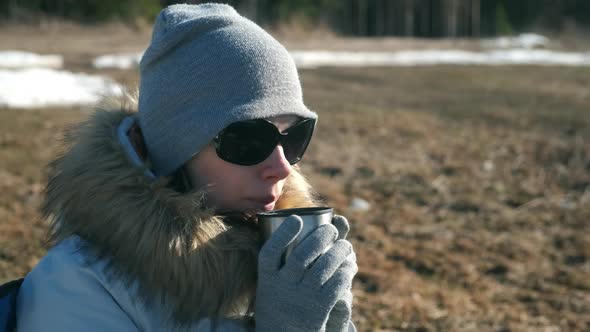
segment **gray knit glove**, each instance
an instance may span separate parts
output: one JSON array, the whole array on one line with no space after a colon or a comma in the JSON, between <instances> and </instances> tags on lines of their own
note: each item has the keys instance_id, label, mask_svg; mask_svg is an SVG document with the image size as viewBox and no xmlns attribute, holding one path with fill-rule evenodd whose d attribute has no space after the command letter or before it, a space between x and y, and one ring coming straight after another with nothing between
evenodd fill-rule
<instances>
[{"instance_id":1,"label":"gray knit glove","mask_svg":"<svg viewBox=\"0 0 590 332\"><path fill-rule=\"evenodd\" d=\"M332 225L322 225L313 231L296 247L288 258L284 266L281 266L281 257L288 244L294 240L302 229L302 219L297 216L291 216L276 230L260 251L258 267L258 280L255 313L257 331L325 331L329 313L339 299L343 298L350 287L354 273L348 269L340 268L352 251L351 244L345 240L337 240L338 230Z\"/></svg>"},{"instance_id":2,"label":"gray knit glove","mask_svg":"<svg viewBox=\"0 0 590 332\"><path fill-rule=\"evenodd\" d=\"M326 331L330 332L335 331L357 331L351 320L353 293L352 292L350 287L342 297L338 299L335 305L329 314L329 317L326 326ZM339 215L335 215L332 220L332 224L338 229L338 240L345 240L350 228L349 223L345 217ZM354 276L358 270L355 252L351 251L344 263L341 265L340 269L348 270Z\"/></svg>"}]
</instances>

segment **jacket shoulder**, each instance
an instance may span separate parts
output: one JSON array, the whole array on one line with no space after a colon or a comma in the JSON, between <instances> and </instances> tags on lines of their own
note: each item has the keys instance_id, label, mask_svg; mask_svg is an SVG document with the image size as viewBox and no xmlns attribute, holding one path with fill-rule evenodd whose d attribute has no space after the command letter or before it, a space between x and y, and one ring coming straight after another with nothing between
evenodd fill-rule
<instances>
[{"instance_id":1,"label":"jacket shoulder","mask_svg":"<svg viewBox=\"0 0 590 332\"><path fill-rule=\"evenodd\" d=\"M104 277L97 268L96 264L88 264L88 258L81 250L82 239L75 237L71 237L66 239L49 251L26 277L19 292L17 302L17 331L62 330L66 331L73 330L99 331L112 330L137 330L135 324L114 299L108 288Z\"/></svg>"}]
</instances>

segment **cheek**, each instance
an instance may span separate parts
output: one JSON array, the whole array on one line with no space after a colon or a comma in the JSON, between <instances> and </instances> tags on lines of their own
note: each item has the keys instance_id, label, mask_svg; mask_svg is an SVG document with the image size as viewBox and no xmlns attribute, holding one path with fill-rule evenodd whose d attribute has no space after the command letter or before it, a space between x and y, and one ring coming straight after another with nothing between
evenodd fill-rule
<instances>
[{"instance_id":1,"label":"cheek","mask_svg":"<svg viewBox=\"0 0 590 332\"><path fill-rule=\"evenodd\" d=\"M209 162L211 163L202 164L198 167L194 169L194 177L200 188L205 189L208 193L208 200L210 204L219 208L237 208L237 204L244 193L247 192L248 182L252 177L250 175L230 164L219 162Z\"/></svg>"},{"instance_id":2,"label":"cheek","mask_svg":"<svg viewBox=\"0 0 590 332\"><path fill-rule=\"evenodd\" d=\"M243 187L246 187L245 181L248 177L235 172L227 171L229 172L217 172L210 177L210 183L214 185L212 187L213 191L223 193L228 196L234 196L238 194L243 191Z\"/></svg>"}]
</instances>

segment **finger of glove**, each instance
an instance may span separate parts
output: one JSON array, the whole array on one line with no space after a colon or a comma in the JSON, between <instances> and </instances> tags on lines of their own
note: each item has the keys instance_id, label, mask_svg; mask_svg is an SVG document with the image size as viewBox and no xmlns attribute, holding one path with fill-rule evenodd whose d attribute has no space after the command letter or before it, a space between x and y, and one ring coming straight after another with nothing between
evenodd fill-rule
<instances>
[{"instance_id":1,"label":"finger of glove","mask_svg":"<svg viewBox=\"0 0 590 332\"><path fill-rule=\"evenodd\" d=\"M338 235L335 227L329 223L318 227L308 235L297 245L288 258L284 266L280 272L285 278L294 282L299 282L302 278L309 266L328 248L332 246Z\"/></svg>"},{"instance_id":2,"label":"finger of glove","mask_svg":"<svg viewBox=\"0 0 590 332\"><path fill-rule=\"evenodd\" d=\"M352 307L353 297L353 295L352 290L348 290L343 294L342 298L339 299L339 301L344 301L350 309Z\"/></svg>"},{"instance_id":3,"label":"finger of glove","mask_svg":"<svg viewBox=\"0 0 590 332\"><path fill-rule=\"evenodd\" d=\"M346 299L339 299L334 306L330 312L328 318L326 325L326 330L333 331L347 331L349 322L351 318L352 296L352 292L346 292L350 294L347 294Z\"/></svg>"},{"instance_id":4,"label":"finger of glove","mask_svg":"<svg viewBox=\"0 0 590 332\"><path fill-rule=\"evenodd\" d=\"M351 271L354 277L358 271L358 268L356 256L354 250L352 250L340 267L340 269L345 269Z\"/></svg>"},{"instance_id":5,"label":"finger of glove","mask_svg":"<svg viewBox=\"0 0 590 332\"><path fill-rule=\"evenodd\" d=\"M306 274L303 279L303 283L310 287L317 288L321 287L325 283L326 283L343 264L347 259L352 251L352 245L347 240L337 240L334 244L328 251L321 255Z\"/></svg>"},{"instance_id":6,"label":"finger of glove","mask_svg":"<svg viewBox=\"0 0 590 332\"><path fill-rule=\"evenodd\" d=\"M340 215L335 215L332 220L332 224L337 228L338 232L338 239L345 239L350 229L350 226L348 220L344 217Z\"/></svg>"},{"instance_id":7,"label":"finger of glove","mask_svg":"<svg viewBox=\"0 0 590 332\"><path fill-rule=\"evenodd\" d=\"M299 216L293 215L284 220L282 224L278 228L270 237L268 241L264 245L260 251L258 263L260 273L273 273L279 270L281 265L281 257L290 243L292 243L301 231L303 224L302 220Z\"/></svg>"},{"instance_id":8,"label":"finger of glove","mask_svg":"<svg viewBox=\"0 0 590 332\"><path fill-rule=\"evenodd\" d=\"M346 292L350 291L352 284L352 280L355 274L354 270L350 269L338 269L326 283L320 288L320 293L325 297L326 301L334 301L334 303L339 299L345 296Z\"/></svg>"}]
</instances>

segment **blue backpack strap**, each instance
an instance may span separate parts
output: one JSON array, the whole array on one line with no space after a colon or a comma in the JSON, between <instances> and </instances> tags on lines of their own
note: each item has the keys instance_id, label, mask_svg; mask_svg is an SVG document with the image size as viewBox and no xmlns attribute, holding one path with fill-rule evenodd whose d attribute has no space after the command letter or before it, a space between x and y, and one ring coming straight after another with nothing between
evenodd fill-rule
<instances>
[{"instance_id":1,"label":"blue backpack strap","mask_svg":"<svg viewBox=\"0 0 590 332\"><path fill-rule=\"evenodd\" d=\"M19 290L24 278L11 281L0 286L0 331L6 331L10 332L15 330L16 326L16 301Z\"/></svg>"}]
</instances>

